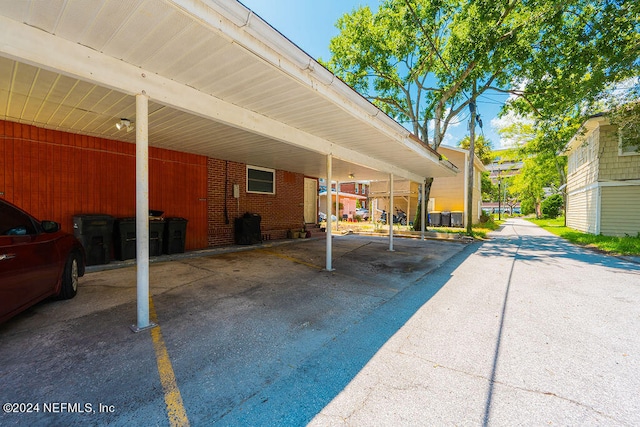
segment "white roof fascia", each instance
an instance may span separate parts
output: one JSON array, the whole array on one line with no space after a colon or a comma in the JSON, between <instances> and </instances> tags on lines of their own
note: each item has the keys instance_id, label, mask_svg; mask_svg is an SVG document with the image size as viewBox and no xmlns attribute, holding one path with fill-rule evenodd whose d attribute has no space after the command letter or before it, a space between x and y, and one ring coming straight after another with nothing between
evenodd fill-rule
<instances>
[{"instance_id":1,"label":"white roof fascia","mask_svg":"<svg viewBox=\"0 0 640 427\"><path fill-rule=\"evenodd\" d=\"M453 147L446 145L441 145L438 149L442 148L446 150L450 150L468 155L468 149L465 149L457 147ZM483 164L479 157L476 154L474 157L474 163L477 167L483 171L488 171L487 166ZM468 156L465 161L465 165L466 165L468 161Z\"/></svg>"},{"instance_id":2,"label":"white roof fascia","mask_svg":"<svg viewBox=\"0 0 640 427\"><path fill-rule=\"evenodd\" d=\"M420 181L422 177L406 170L347 148L278 121L230 103L177 82L88 48L4 17L0 15L0 51L3 55L19 61L77 78L132 95L143 93L152 99L174 108L238 128L246 130L322 154L331 154L338 159L415 180ZM65 51L65 55L58 54Z\"/></svg>"},{"instance_id":3,"label":"white roof fascia","mask_svg":"<svg viewBox=\"0 0 640 427\"><path fill-rule=\"evenodd\" d=\"M228 38L305 85L315 90L352 115L366 122L393 139L394 139L418 154L431 160L454 175L450 168L440 162L436 155L421 145L411 140L409 136L410 132L383 112L312 58L305 52L239 2L220 0L167 0L205 24L222 32Z\"/></svg>"}]
</instances>

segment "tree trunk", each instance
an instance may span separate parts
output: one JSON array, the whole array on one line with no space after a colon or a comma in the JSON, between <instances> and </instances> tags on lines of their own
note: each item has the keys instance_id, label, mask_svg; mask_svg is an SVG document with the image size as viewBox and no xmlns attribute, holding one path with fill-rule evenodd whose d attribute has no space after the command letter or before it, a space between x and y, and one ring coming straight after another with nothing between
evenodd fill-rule
<instances>
[{"instance_id":1,"label":"tree trunk","mask_svg":"<svg viewBox=\"0 0 640 427\"><path fill-rule=\"evenodd\" d=\"M422 191L420 191L418 201L417 209L415 217L413 224L413 229L416 231L421 231L421 203ZM433 182L433 178L426 178L425 195L425 204L428 210L428 203L430 192L431 187ZM425 223L425 230L428 224L428 220L426 225ZM427 218L426 214L424 218Z\"/></svg>"}]
</instances>

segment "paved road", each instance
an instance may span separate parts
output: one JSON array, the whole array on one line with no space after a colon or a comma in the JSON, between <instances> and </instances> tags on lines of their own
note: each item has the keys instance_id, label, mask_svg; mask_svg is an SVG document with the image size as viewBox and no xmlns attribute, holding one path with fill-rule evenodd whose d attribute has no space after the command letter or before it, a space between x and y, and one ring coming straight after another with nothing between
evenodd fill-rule
<instances>
[{"instance_id":1,"label":"paved road","mask_svg":"<svg viewBox=\"0 0 640 427\"><path fill-rule=\"evenodd\" d=\"M151 291L159 328L133 335L128 327L135 319L135 267L91 273L82 279L78 296L74 300L42 303L0 326L0 403L41 403L39 413L0 413L0 425L131 426L182 425L275 426L325 425L374 426L423 425L640 425L640 310L640 265L572 247L527 222L512 220L490 242L470 244L397 238L391 253L385 238L352 235L334 238L334 272L323 271L325 241L304 241L231 253L220 250L205 256L151 264Z\"/></svg>"},{"instance_id":2,"label":"paved road","mask_svg":"<svg viewBox=\"0 0 640 427\"><path fill-rule=\"evenodd\" d=\"M447 280L446 284L390 339L339 395L313 419L311 426L485 425L496 426L531 425L577 425L640 426L640 269L638 265L578 248L523 220L513 219L451 272L440 270L431 276L434 281Z\"/></svg>"}]
</instances>

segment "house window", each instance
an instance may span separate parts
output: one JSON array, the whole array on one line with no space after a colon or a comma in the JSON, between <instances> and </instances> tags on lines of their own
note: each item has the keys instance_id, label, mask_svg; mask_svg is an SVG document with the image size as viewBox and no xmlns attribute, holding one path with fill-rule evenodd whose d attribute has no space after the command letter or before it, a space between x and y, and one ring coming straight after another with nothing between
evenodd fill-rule
<instances>
[{"instance_id":1,"label":"house window","mask_svg":"<svg viewBox=\"0 0 640 427\"><path fill-rule=\"evenodd\" d=\"M619 155L623 156L626 155L636 155L640 154L640 123L627 123L620 127L618 132L619 140Z\"/></svg>"},{"instance_id":2,"label":"house window","mask_svg":"<svg viewBox=\"0 0 640 427\"><path fill-rule=\"evenodd\" d=\"M359 192L358 184L355 184L355 194L358 194Z\"/></svg>"},{"instance_id":3,"label":"house window","mask_svg":"<svg viewBox=\"0 0 640 427\"><path fill-rule=\"evenodd\" d=\"M247 165L247 192L250 193L275 194L275 170L271 169Z\"/></svg>"}]
</instances>

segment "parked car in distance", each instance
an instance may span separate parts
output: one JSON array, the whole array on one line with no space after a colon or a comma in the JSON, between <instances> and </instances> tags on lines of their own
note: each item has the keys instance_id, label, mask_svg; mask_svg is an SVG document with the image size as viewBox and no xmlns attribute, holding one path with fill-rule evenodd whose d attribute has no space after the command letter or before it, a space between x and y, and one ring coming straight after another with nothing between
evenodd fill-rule
<instances>
[{"instance_id":1,"label":"parked car in distance","mask_svg":"<svg viewBox=\"0 0 640 427\"><path fill-rule=\"evenodd\" d=\"M369 210L365 208L357 208L354 215L359 216L364 220L368 220L369 218Z\"/></svg>"},{"instance_id":2,"label":"parked car in distance","mask_svg":"<svg viewBox=\"0 0 640 427\"><path fill-rule=\"evenodd\" d=\"M58 223L51 221L39 221L29 214L16 206L0 198L0 323L5 321L48 297L54 296L60 299L70 299L76 295L79 277L83 276L85 271L85 252L80 242L72 235L61 231Z\"/></svg>"}]
</instances>

